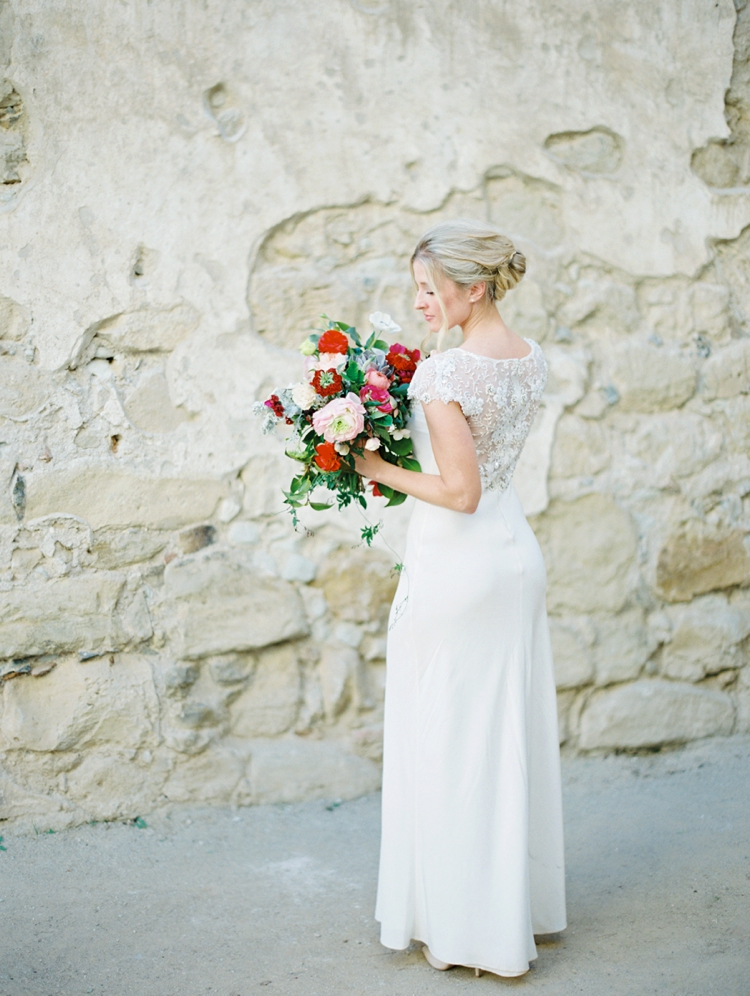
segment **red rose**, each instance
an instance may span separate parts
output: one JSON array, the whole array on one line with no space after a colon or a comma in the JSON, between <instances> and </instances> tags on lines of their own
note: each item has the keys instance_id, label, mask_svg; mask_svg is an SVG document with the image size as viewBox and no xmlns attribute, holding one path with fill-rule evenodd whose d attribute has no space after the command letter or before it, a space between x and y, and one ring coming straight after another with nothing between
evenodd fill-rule
<instances>
[{"instance_id":1,"label":"red rose","mask_svg":"<svg viewBox=\"0 0 750 996\"><path fill-rule=\"evenodd\" d=\"M278 418L283 418L285 415L284 407L277 395L273 394L264 402L265 406L270 408Z\"/></svg>"},{"instance_id":2,"label":"red rose","mask_svg":"<svg viewBox=\"0 0 750 996\"><path fill-rule=\"evenodd\" d=\"M315 462L320 469L325 472L331 472L339 470L342 465L333 443L328 442L324 442L315 446L316 452Z\"/></svg>"},{"instance_id":3,"label":"red rose","mask_svg":"<svg viewBox=\"0 0 750 996\"><path fill-rule=\"evenodd\" d=\"M342 377L334 370L316 370L313 377L312 383L319 396L326 397L340 393L343 386Z\"/></svg>"},{"instance_id":4,"label":"red rose","mask_svg":"<svg viewBox=\"0 0 750 996\"><path fill-rule=\"evenodd\" d=\"M332 353L347 354L349 347L349 343L347 337L340 331L336 329L329 329L322 334L318 342L318 349L319 353Z\"/></svg>"},{"instance_id":5,"label":"red rose","mask_svg":"<svg viewBox=\"0 0 750 996\"><path fill-rule=\"evenodd\" d=\"M410 382L416 370L416 365L420 358L420 350L410 350L400 344L394 344L391 348L386 357L386 361L393 367L401 382Z\"/></svg>"}]
</instances>

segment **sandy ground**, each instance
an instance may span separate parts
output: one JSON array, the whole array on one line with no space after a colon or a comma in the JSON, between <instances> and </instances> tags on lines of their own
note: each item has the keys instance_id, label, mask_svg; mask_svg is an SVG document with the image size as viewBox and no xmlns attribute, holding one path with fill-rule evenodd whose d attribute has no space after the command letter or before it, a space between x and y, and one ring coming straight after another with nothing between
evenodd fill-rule
<instances>
[{"instance_id":1,"label":"sandy ground","mask_svg":"<svg viewBox=\"0 0 750 996\"><path fill-rule=\"evenodd\" d=\"M505 992L602 996L750 996L750 737L696 744L683 750L646 756L567 760L564 764L570 925L565 933L540 945L534 968L524 979L478 978L464 968L435 973L416 949L391 953L380 946L373 916L379 829L378 795L338 805L322 802L239 810L185 809L146 817L146 826L101 823L59 833L18 834L2 828L6 850L0 853L0 996L79 996L90 993L112 996L250 996L257 993L416 996L420 994L484 994Z\"/></svg>"}]
</instances>

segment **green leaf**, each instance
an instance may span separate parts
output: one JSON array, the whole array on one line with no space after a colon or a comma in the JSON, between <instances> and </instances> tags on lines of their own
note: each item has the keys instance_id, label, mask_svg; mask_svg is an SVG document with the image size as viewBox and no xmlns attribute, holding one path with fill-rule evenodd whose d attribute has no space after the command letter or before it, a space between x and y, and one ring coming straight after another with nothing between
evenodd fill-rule
<instances>
[{"instance_id":1,"label":"green leaf","mask_svg":"<svg viewBox=\"0 0 750 996\"><path fill-rule=\"evenodd\" d=\"M387 503L386 507L393 507L402 504L406 500L407 496L405 493L394 491L392 495Z\"/></svg>"},{"instance_id":2,"label":"green leaf","mask_svg":"<svg viewBox=\"0 0 750 996\"><path fill-rule=\"evenodd\" d=\"M371 344L371 348L381 350L387 353L390 348L387 342L377 339Z\"/></svg>"},{"instance_id":3,"label":"green leaf","mask_svg":"<svg viewBox=\"0 0 750 996\"><path fill-rule=\"evenodd\" d=\"M405 469L416 472L421 472L421 467L419 463L416 459L406 456L401 456L399 459L399 464Z\"/></svg>"},{"instance_id":4,"label":"green leaf","mask_svg":"<svg viewBox=\"0 0 750 996\"><path fill-rule=\"evenodd\" d=\"M364 384L364 375L357 364L353 360L346 366L345 377L346 379L354 384L358 384L359 385Z\"/></svg>"},{"instance_id":5,"label":"green leaf","mask_svg":"<svg viewBox=\"0 0 750 996\"><path fill-rule=\"evenodd\" d=\"M357 346L361 347L362 345L361 339L355 327L346 325L342 323L336 323L340 330L344 332L355 342Z\"/></svg>"},{"instance_id":6,"label":"green leaf","mask_svg":"<svg viewBox=\"0 0 750 996\"><path fill-rule=\"evenodd\" d=\"M141 817L139 816L134 819L133 823L138 829L143 829L147 828L147 822Z\"/></svg>"},{"instance_id":7,"label":"green leaf","mask_svg":"<svg viewBox=\"0 0 750 996\"><path fill-rule=\"evenodd\" d=\"M333 507L333 504L316 502L310 501L309 505L313 510L320 511L327 510Z\"/></svg>"},{"instance_id":8,"label":"green leaf","mask_svg":"<svg viewBox=\"0 0 750 996\"><path fill-rule=\"evenodd\" d=\"M363 527L361 530L361 539L369 548L380 529L380 523L373 526Z\"/></svg>"},{"instance_id":9,"label":"green leaf","mask_svg":"<svg viewBox=\"0 0 750 996\"><path fill-rule=\"evenodd\" d=\"M411 438L405 438L396 440L391 437L389 444L389 449L393 452L400 456L408 456L413 450L413 444Z\"/></svg>"}]
</instances>

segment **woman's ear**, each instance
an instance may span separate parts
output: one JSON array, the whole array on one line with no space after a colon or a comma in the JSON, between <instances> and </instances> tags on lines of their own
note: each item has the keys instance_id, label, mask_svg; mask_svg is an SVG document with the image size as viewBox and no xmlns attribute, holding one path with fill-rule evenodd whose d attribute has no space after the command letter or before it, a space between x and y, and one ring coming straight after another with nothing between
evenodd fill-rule
<instances>
[{"instance_id":1,"label":"woman's ear","mask_svg":"<svg viewBox=\"0 0 750 996\"><path fill-rule=\"evenodd\" d=\"M471 304L478 303L485 295L487 286L485 281L480 281L470 286L469 291L469 300Z\"/></svg>"}]
</instances>

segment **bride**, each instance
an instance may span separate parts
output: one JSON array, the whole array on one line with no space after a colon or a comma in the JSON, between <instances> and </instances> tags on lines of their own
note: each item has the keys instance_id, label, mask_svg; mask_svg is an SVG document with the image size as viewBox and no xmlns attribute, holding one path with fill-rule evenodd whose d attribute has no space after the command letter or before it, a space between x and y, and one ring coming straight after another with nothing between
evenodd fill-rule
<instances>
[{"instance_id":1,"label":"bride","mask_svg":"<svg viewBox=\"0 0 750 996\"><path fill-rule=\"evenodd\" d=\"M558 932L565 927L564 864L555 688L545 603L546 574L542 554L511 482L545 385L547 366L539 345L510 331L495 306L525 273L525 257L492 226L471 221L451 221L434 226L418 243L410 263L417 290L415 304L433 333L461 326L464 345L431 355L417 369L408 393L417 402L410 429L422 474L395 467L368 450L357 461L357 470L365 477L417 498L408 533L404 567L391 612L387 653L381 855L376 915L385 947L402 950L418 939L428 962L439 971L459 964L505 976L523 975L536 955L534 935Z\"/></svg>"}]
</instances>

